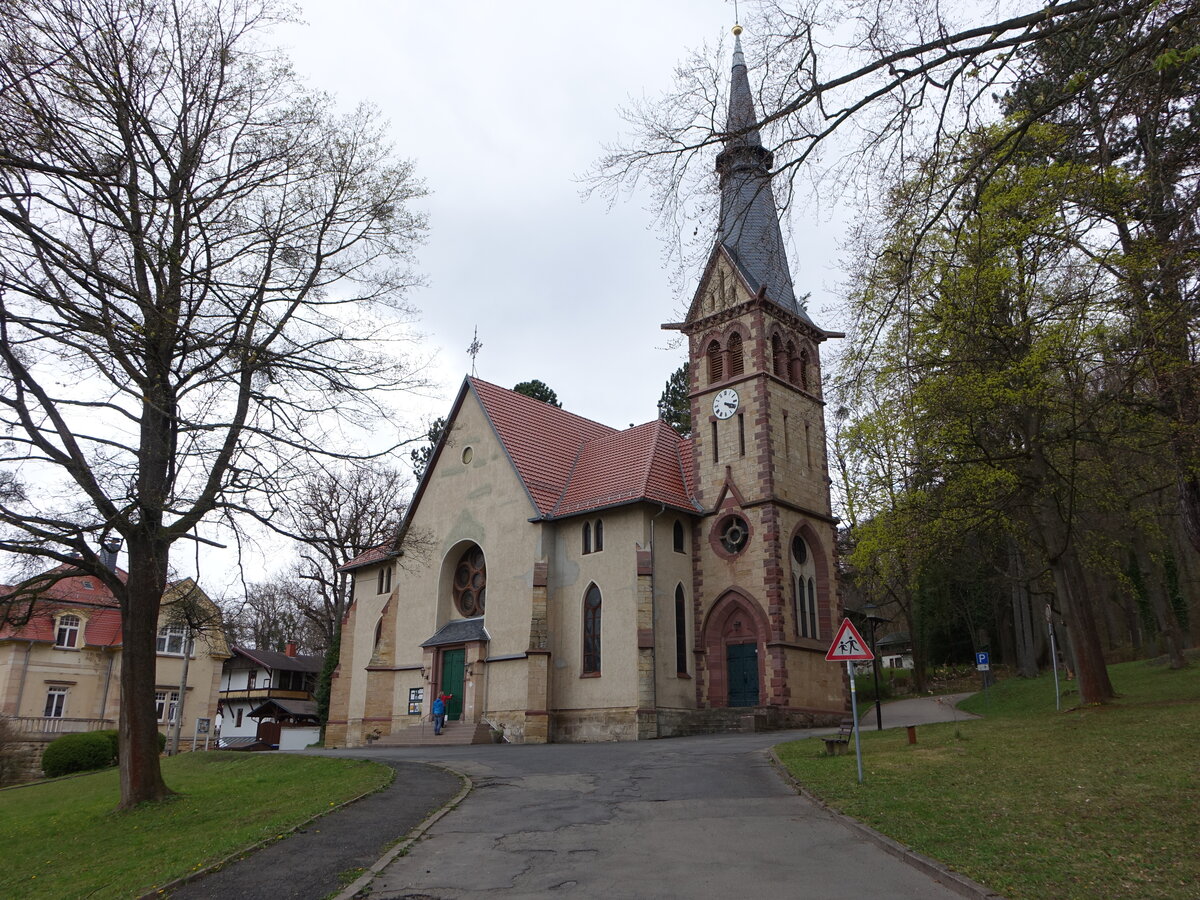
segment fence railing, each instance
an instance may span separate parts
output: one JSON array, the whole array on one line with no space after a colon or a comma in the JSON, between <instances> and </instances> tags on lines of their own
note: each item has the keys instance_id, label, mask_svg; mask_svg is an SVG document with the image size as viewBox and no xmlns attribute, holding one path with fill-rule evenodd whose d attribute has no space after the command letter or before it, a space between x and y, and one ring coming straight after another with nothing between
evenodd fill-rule
<instances>
[{"instance_id":1,"label":"fence railing","mask_svg":"<svg viewBox=\"0 0 1200 900\"><path fill-rule=\"evenodd\" d=\"M35 735L78 733L94 731L117 727L113 720L97 718L86 719L80 718L21 716L5 716L0 717L15 733Z\"/></svg>"}]
</instances>

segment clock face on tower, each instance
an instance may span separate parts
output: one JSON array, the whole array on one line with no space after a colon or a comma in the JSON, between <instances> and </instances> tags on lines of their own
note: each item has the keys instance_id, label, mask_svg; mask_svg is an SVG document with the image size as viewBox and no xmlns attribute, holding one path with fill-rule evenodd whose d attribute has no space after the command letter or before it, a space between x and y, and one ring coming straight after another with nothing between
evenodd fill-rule
<instances>
[{"instance_id":1,"label":"clock face on tower","mask_svg":"<svg viewBox=\"0 0 1200 900\"><path fill-rule=\"evenodd\" d=\"M740 401L738 393L734 389L728 388L722 390L714 397L713 404L713 414L720 419L726 419L730 417L738 410Z\"/></svg>"}]
</instances>

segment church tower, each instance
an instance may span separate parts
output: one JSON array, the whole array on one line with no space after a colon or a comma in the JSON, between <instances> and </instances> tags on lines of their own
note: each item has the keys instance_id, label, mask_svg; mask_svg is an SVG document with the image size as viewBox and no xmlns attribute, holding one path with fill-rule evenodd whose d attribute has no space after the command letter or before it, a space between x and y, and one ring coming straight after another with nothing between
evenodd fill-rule
<instances>
[{"instance_id":1,"label":"church tower","mask_svg":"<svg viewBox=\"0 0 1200 900\"><path fill-rule=\"evenodd\" d=\"M721 194L718 234L684 323L663 326L680 330L688 338L695 487L703 511L694 524L694 592L696 617L697 701L702 708L743 707L765 709L773 724L803 725L831 721L845 713L842 668L823 659L839 620L834 559L835 520L831 515L819 349L826 338L842 336L820 329L809 317L793 286L771 185L772 153L762 145L740 39L740 25L736 29L725 142L716 162Z\"/></svg>"}]
</instances>

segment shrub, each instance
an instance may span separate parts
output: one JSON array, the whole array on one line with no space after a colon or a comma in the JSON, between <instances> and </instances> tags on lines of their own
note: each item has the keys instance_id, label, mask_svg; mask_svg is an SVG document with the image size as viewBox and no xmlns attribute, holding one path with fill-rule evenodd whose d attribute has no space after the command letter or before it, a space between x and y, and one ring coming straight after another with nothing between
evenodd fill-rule
<instances>
[{"instance_id":1,"label":"shrub","mask_svg":"<svg viewBox=\"0 0 1200 900\"><path fill-rule=\"evenodd\" d=\"M107 736L99 731L64 735L49 744L44 752L42 760L42 768L47 777L57 777L68 774L102 768L112 765L114 761L113 744Z\"/></svg>"}]
</instances>

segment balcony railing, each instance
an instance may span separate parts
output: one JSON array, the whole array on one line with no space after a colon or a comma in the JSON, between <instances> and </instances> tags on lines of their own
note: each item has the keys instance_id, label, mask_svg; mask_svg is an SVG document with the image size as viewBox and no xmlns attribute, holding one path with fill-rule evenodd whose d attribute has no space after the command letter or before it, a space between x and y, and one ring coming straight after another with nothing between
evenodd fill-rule
<instances>
[{"instance_id":1,"label":"balcony railing","mask_svg":"<svg viewBox=\"0 0 1200 900\"><path fill-rule=\"evenodd\" d=\"M220 697L224 700L256 700L279 699L308 700L315 698L312 692L297 689L267 688L233 689L220 691Z\"/></svg>"},{"instance_id":2,"label":"balcony railing","mask_svg":"<svg viewBox=\"0 0 1200 900\"><path fill-rule=\"evenodd\" d=\"M82 718L22 716L5 716L0 718L14 731L19 734L34 734L38 735L88 732L117 727L113 720L97 718L86 719Z\"/></svg>"}]
</instances>

